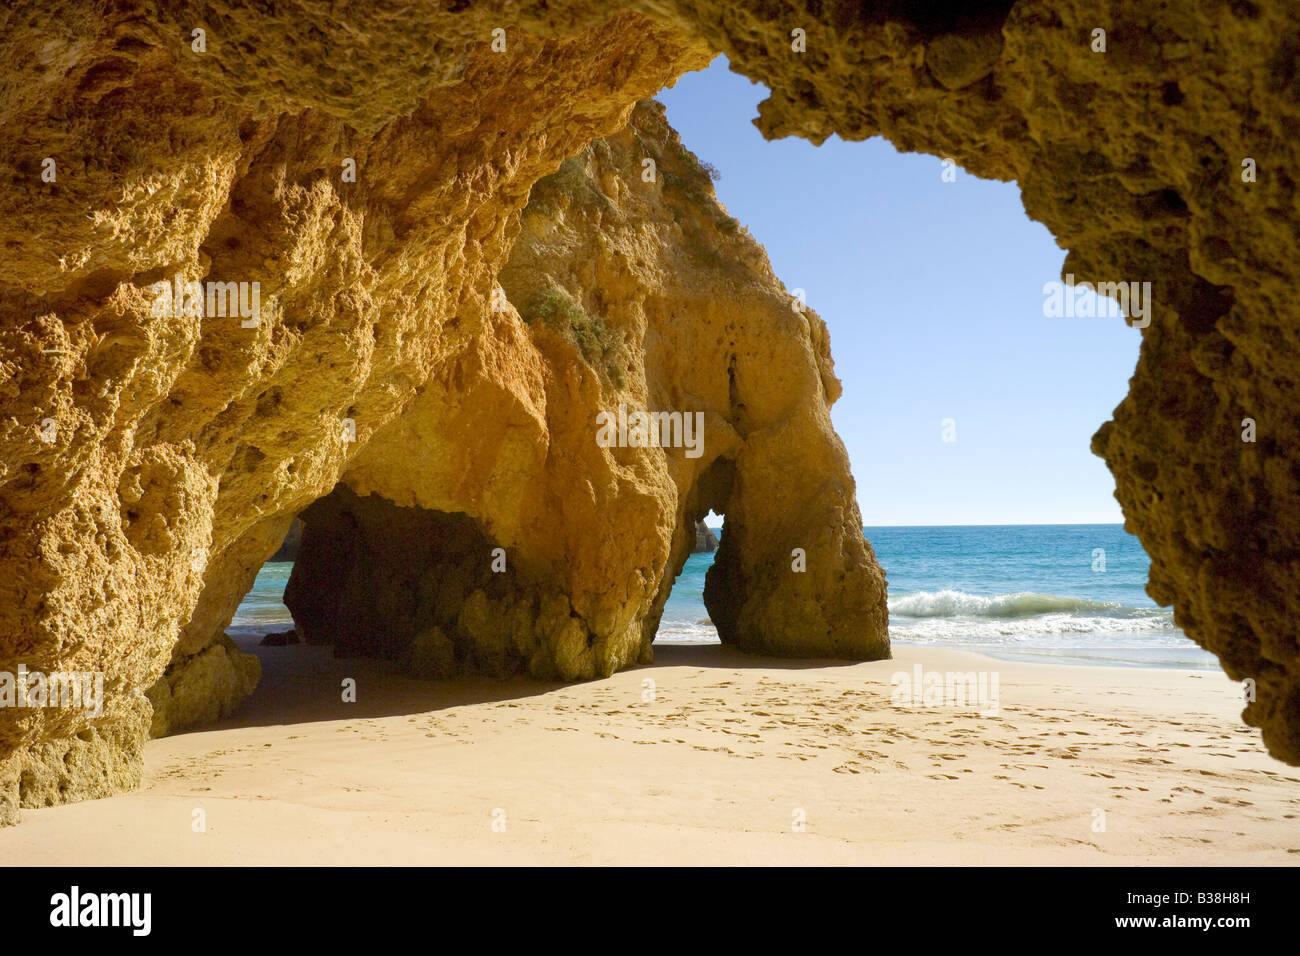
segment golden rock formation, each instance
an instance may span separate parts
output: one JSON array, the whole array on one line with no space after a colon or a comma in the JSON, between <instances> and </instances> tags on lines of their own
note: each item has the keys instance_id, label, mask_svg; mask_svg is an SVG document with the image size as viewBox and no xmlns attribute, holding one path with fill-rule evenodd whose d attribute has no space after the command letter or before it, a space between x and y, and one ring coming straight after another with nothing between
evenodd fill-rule
<instances>
[{"instance_id":1,"label":"golden rock formation","mask_svg":"<svg viewBox=\"0 0 1300 956\"><path fill-rule=\"evenodd\" d=\"M726 528L705 596L722 640L771 654L869 659L888 655L884 578L863 536L846 453L830 425L829 405L838 395L824 322L781 287L758 244L716 203L709 175L669 128L658 103L644 102L622 133L601 139L534 186L500 282L504 294L471 348L432 376L404 412L371 440L343 474L343 487L305 512L303 545L285 598L309 641L333 641L341 653L373 653L411 663L431 646L460 669L506 675L522 668L539 678L588 679L651 658L651 644L673 580L696 543L696 521L710 510L726 514ZM666 414L653 429L618 440L617 423L643 413ZM612 423L608 442L601 441L602 413Z\"/></svg>"},{"instance_id":2,"label":"golden rock formation","mask_svg":"<svg viewBox=\"0 0 1300 956\"><path fill-rule=\"evenodd\" d=\"M420 6L376 19L319 4L284 15L205 12L203 53L196 49L194 13L180 4L161 22L125 3L106 14L89 4L22 4L3 13L0 46L12 68L0 100L5 139L0 224L7 260L0 289L3 410L0 425L0 670L103 673L107 706L98 717L76 708L0 708L0 775L5 811L105 795L135 784L144 736L222 712L245 691L251 674L237 653L211 651L262 562L276 549L293 515L332 489L349 463L431 378L471 348L489 317L488 299L530 186L596 137L623 127L635 102L709 59L707 48L643 17L592 11L554 29L508 27L504 52L493 51L495 18L435 12ZM259 284L258 319L196 314L163 298L176 278L199 282ZM199 684L227 697L200 705L191 689Z\"/></svg>"},{"instance_id":3,"label":"golden rock formation","mask_svg":"<svg viewBox=\"0 0 1300 956\"><path fill-rule=\"evenodd\" d=\"M900 148L949 157L977 176L1019 181L1028 213L1052 229L1079 281L1152 281L1155 305L1129 395L1093 441L1114 472L1127 523L1153 558L1149 591L1236 678L1255 682L1245 714L1277 757L1300 764L1300 521L1294 374L1298 326L1288 319L1300 247L1291 158L1297 119L1296 12L1284 2L1189 0L1152 7L1095 0L948 5L795 0L734 4L670 0L427 5L301 0L275 5L17 0L0 15L6 82L0 90L0 240L0 670L102 672L107 684L103 714L49 707L0 711L0 818L12 822L18 808L104 795L135 783L144 736L226 711L255 675L219 635L293 516L317 500L320 530L345 510L371 532L396 527L374 508L408 509L450 540L503 547L517 576L432 602L436 626L413 636L412 665L431 673L485 661L580 677L638 660L690 538L690 518L723 504L728 524L706 599L724 638L766 652L882 654L884 618L841 451L823 415L836 393L823 326L811 314L780 310L760 252L699 204L672 225L635 178L609 172L634 103L723 50L737 70L772 87L758 124L769 135L887 137ZM620 395L648 406L706 411L706 457L650 454L578 441ZM174 281L258 285L257 315L202 315L163 302ZM521 214L534 183L557 170L581 188L554 190L554 210ZM532 624L523 648L491 632L505 610ZM617 359L583 317L605 319L627 350ZM841 580L816 578L817 554L845 556ZM560 165L606 135L611 152ZM805 547L809 572L787 573L792 548ZM764 362L747 350L767 340L781 348ZM378 613L399 615L404 595L392 592ZM647 216L645 248L634 238L633 214ZM510 304L493 312L498 281Z\"/></svg>"}]
</instances>

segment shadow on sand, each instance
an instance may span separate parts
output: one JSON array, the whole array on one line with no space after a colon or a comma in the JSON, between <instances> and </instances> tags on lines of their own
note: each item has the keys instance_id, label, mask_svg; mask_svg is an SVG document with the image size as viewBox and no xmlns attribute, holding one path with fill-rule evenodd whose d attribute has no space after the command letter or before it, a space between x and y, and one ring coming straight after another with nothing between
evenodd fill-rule
<instances>
[{"instance_id":1,"label":"shadow on sand","mask_svg":"<svg viewBox=\"0 0 1300 956\"><path fill-rule=\"evenodd\" d=\"M573 686L562 682L541 682L522 674L505 680L470 675L449 680L423 680L406 676L391 662L365 658L336 658L331 647L296 645L281 647L258 647L259 635L236 637L242 649L258 655L264 672L256 690L232 717L187 732L201 732L250 727L283 726L303 723L422 714L482 702L495 702L541 696ZM730 646L714 645L656 645L654 663L619 673L646 672L673 667L796 670L854 665L852 661L796 659L748 655ZM343 680L350 678L356 682L355 702L343 702Z\"/></svg>"}]
</instances>

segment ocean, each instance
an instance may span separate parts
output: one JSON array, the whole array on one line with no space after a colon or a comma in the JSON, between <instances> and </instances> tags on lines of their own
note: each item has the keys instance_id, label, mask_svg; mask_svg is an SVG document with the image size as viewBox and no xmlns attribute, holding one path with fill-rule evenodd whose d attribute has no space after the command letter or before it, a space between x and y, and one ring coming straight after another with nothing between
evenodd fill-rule
<instances>
[{"instance_id":1,"label":"ocean","mask_svg":"<svg viewBox=\"0 0 1300 956\"><path fill-rule=\"evenodd\" d=\"M1011 660L1052 660L1063 663L1217 668L1216 658L1198 647L1174 625L1171 610L1157 607L1144 591L1150 561L1138 541L1118 524L1052 525L919 527L869 527L864 530L888 576L891 642L968 649ZM716 643L718 639L703 602L704 579L714 555L692 554L675 583L662 618L656 642L674 644ZM230 630L237 634L255 634L292 627L292 619L280 599L292 564L267 563L238 610Z\"/></svg>"},{"instance_id":2,"label":"ocean","mask_svg":"<svg viewBox=\"0 0 1300 956\"><path fill-rule=\"evenodd\" d=\"M227 631L233 636L259 636L267 633L291 629L294 625L292 617L282 598L293 566L293 562L266 562L258 572L253 586L241 602Z\"/></svg>"}]
</instances>

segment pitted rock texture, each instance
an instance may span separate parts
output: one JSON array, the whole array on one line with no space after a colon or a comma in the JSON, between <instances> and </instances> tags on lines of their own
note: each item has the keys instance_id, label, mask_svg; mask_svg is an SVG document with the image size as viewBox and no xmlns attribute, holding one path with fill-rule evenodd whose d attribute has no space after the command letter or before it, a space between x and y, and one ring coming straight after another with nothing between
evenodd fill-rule
<instances>
[{"instance_id":1,"label":"pitted rock texture","mask_svg":"<svg viewBox=\"0 0 1300 956\"><path fill-rule=\"evenodd\" d=\"M247 688L248 665L220 637L258 568L283 539L293 515L334 488L348 464L438 370L445 370L480 338L496 273L509 253L508 231L534 182L597 136L622 128L635 102L710 58L705 47L641 16L590 9L541 21L494 12L448 13L421 4L384 11L316 4L282 11L179 5L165 10L130 4L20 3L0 14L0 49L12 68L1 91L0 238L6 251L0 299L0 669L103 672L108 706L100 718L68 707L0 711L0 778L11 788L2 805L39 805L103 795L139 779L139 752L149 728L170 730L226 710ZM260 323L158 310L159 286L173 279L260 283ZM82 761L77 754L101 741L115 760ZM189 28L200 21L207 31L206 53L193 51ZM508 26L506 52L492 51L492 29ZM42 181L45 157L54 159L55 181ZM160 712L150 719L149 688ZM342 175L355 159L356 182Z\"/></svg>"},{"instance_id":2,"label":"pitted rock texture","mask_svg":"<svg viewBox=\"0 0 1300 956\"><path fill-rule=\"evenodd\" d=\"M306 529L286 600L309 640L331 634L340 653L370 653L414 665L426 650L456 664L431 668L438 674L474 671L505 675L524 669L538 678L591 678L651 658L653 637L673 579L696 544L696 522L711 509L726 516L726 530L705 598L723 641L773 654L867 659L888 656L884 577L863 535L846 453L830 425L829 405L838 395L824 323L784 290L755 240L716 202L708 172L667 125L659 103L640 104L628 128L589 147L534 186L509 260L498 277L504 293L475 346L429 381L405 411L358 453L339 490L302 514ZM647 411L699 417L699 433L669 432L679 447L601 447L601 412L616 418Z\"/></svg>"},{"instance_id":3,"label":"pitted rock texture","mask_svg":"<svg viewBox=\"0 0 1300 956\"><path fill-rule=\"evenodd\" d=\"M221 634L218 638L194 654L179 659L174 657L166 672L146 693L152 708L151 737L161 737L180 729L214 722L232 713L238 704L254 690L261 675L260 661L255 655L242 652L229 636Z\"/></svg>"},{"instance_id":4,"label":"pitted rock texture","mask_svg":"<svg viewBox=\"0 0 1300 956\"><path fill-rule=\"evenodd\" d=\"M766 134L859 139L882 133L899 147L953 158L974 175L1020 182L1027 212L1053 230L1078 280L1152 281L1156 303L1129 395L1093 441L1115 474L1126 521L1153 559L1149 592L1235 677L1256 682L1246 713L1277 757L1300 764L1300 520L1294 382L1299 329L1290 316L1300 250L1292 155L1300 105L1296 60L1300 13L1284 2L1195 0L1145 5L1099 0L942 5L914 2L656 0L435 5L305 0L266 5L18 0L0 13L6 81L0 88L0 240L0 669L103 670L109 695L102 718L53 708L0 713L0 811L100 795L131 783L150 716L145 691L216 643L261 563L282 540L292 516L346 480L358 495L438 512L475 496L450 464L428 483L374 446L418 400L461 387L449 377L483 365L472 400L501 403L480 441L506 443L501 468L536 454L596 503L615 480L538 446L558 412L546 389L559 387L575 422L592 412L611 387L577 367L557 386L546 381L565 336L526 336L547 360L504 374L523 346L514 312L492 313L491 297L531 185L595 138L620 130L635 102L722 50L737 70L772 87L758 123ZM583 597L554 568L569 539L520 550L520 567L595 610L629 605L590 633L622 635L615 659L644 643L625 624L655 617L638 596L682 560L675 530L664 564L662 539L633 545L641 578ZM729 533L747 509L733 500L719 563L744 601L715 615L724 633L766 648L783 609L751 594L777 560L762 540ZM261 283L261 323L153 314L155 283L174 278ZM620 511L648 529L688 473L642 473L618 460L644 502ZM530 499L482 492L474 513L495 515L492 537L509 548L529 531ZM687 511L736 493L739 456L699 473ZM594 310L597 289L580 274L558 284ZM832 552L850 516L843 514L815 545ZM601 579L599 551L571 573ZM507 291L519 305L531 280L517 276ZM755 453L762 441L725 419ZM344 160L356 160L357 182L341 179ZM506 51L491 51L495 28L505 28ZM213 687L236 688L233 663ZM1106 30L1106 51L1093 52L1094 30ZM792 593L791 616L811 597ZM1249 417L1258 440L1240 439Z\"/></svg>"}]
</instances>

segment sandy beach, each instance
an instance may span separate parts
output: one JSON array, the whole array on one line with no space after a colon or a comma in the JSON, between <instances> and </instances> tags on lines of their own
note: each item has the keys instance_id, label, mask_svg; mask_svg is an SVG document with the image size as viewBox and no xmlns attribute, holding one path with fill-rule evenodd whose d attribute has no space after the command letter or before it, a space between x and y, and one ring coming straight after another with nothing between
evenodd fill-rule
<instances>
[{"instance_id":1,"label":"sandy beach","mask_svg":"<svg viewBox=\"0 0 1300 956\"><path fill-rule=\"evenodd\" d=\"M789 662L748 657L720 646L658 647L656 664L569 686L475 678L439 683L397 677L377 661L335 660L327 648L259 648L266 676L239 715L213 728L150 742L141 789L110 799L24 812L21 826L0 831L0 855L17 865L492 864L1092 864L1269 865L1300 863L1300 773L1268 757L1256 731L1240 724L1238 687L1218 672L1009 663L966 652L898 647L893 661L856 664ZM919 665L926 671L985 671L999 675L999 713L982 717L975 708L904 709L891 703L891 676ZM342 703L339 686L345 676L357 680L357 703ZM196 808L204 813L206 832L193 830Z\"/></svg>"}]
</instances>

